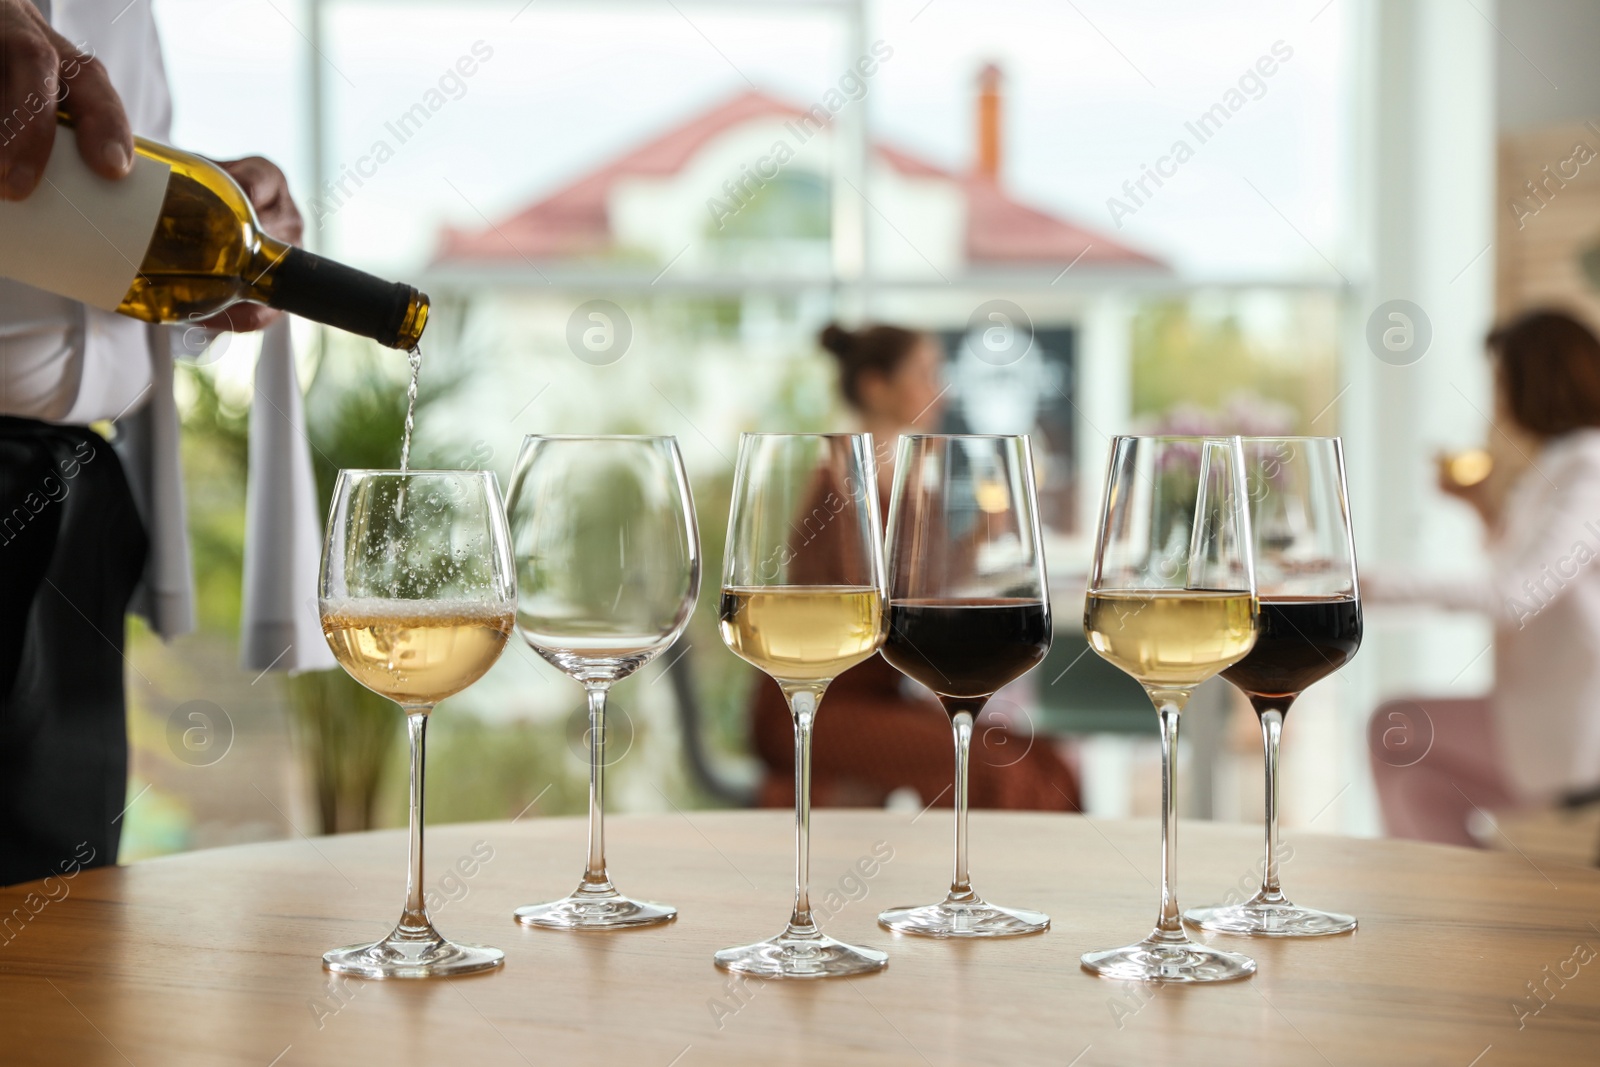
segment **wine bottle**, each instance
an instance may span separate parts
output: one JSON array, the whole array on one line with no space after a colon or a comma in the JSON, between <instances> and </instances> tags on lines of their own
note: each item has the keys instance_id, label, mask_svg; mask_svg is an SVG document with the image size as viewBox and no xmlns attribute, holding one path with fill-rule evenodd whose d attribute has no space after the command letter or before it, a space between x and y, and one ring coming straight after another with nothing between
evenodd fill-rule
<instances>
[{"instance_id":1,"label":"wine bottle","mask_svg":"<svg viewBox=\"0 0 1600 1067\"><path fill-rule=\"evenodd\" d=\"M389 282L290 245L263 232L245 193L222 168L202 157L137 137L133 170L116 182L96 176L82 161L64 124L35 193L22 202L0 202L0 275L152 323L195 323L242 301L256 302L370 338L391 348L410 349L418 344L429 314L429 298L408 284Z\"/></svg>"}]
</instances>

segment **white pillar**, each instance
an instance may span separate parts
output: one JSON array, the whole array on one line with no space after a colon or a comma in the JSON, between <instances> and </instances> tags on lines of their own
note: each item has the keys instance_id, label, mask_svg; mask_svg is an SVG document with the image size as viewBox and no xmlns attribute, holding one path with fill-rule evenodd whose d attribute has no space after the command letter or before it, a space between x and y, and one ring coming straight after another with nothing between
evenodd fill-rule
<instances>
[{"instance_id":1,"label":"white pillar","mask_svg":"<svg viewBox=\"0 0 1600 1067\"><path fill-rule=\"evenodd\" d=\"M1363 90L1357 114L1356 246L1345 250L1358 286L1348 308L1344 368L1348 390L1339 407L1340 430L1345 436L1358 545L1364 568L1468 568L1481 564L1481 529L1467 510L1436 492L1431 455L1436 449L1483 440L1492 400L1482 342L1493 314L1493 219L1496 138L1494 29L1486 19L1450 0L1368 0L1355 17L1359 63L1353 82ZM1348 790L1338 828L1321 819L1316 829L1375 833L1379 825L1366 784L1365 717L1378 700L1389 696L1454 692L1488 685L1487 654L1472 662L1489 639L1482 621L1431 619L1419 624L1383 620L1380 612L1350 670L1346 753L1359 757L1343 776L1363 787ZM1431 332L1429 348L1416 362L1394 366L1374 353L1368 339L1369 319L1386 302L1399 298L1419 306ZM1500 17L1491 0L1478 6L1489 21Z\"/></svg>"},{"instance_id":2,"label":"white pillar","mask_svg":"<svg viewBox=\"0 0 1600 1067\"><path fill-rule=\"evenodd\" d=\"M1079 477L1077 497L1080 533L1092 545L1101 506L1106 468L1109 457L1109 437L1130 430L1132 398L1131 306L1126 298L1112 294L1093 298L1082 316L1080 341L1075 365L1075 440Z\"/></svg>"},{"instance_id":3,"label":"white pillar","mask_svg":"<svg viewBox=\"0 0 1600 1067\"><path fill-rule=\"evenodd\" d=\"M835 316L846 322L859 324L868 313L870 300L868 289L874 267L869 254L865 198L871 198L867 101L863 99L837 113L832 122L831 226L832 268L836 290ZM845 63L852 64L866 52L866 14L864 0L858 0L844 9Z\"/></svg>"}]
</instances>

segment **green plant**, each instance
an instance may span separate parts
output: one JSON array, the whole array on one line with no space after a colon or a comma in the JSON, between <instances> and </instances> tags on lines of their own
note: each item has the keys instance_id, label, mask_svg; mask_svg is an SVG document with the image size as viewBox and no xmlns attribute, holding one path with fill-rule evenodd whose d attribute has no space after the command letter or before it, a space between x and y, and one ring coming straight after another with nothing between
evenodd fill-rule
<instances>
[{"instance_id":1,"label":"green plant","mask_svg":"<svg viewBox=\"0 0 1600 1067\"><path fill-rule=\"evenodd\" d=\"M197 624L201 630L221 634L237 633L241 610L245 500L248 465L248 406L232 403L219 391L216 379L208 369L181 362L177 366L178 388L184 399L182 449L196 595Z\"/></svg>"},{"instance_id":2,"label":"green plant","mask_svg":"<svg viewBox=\"0 0 1600 1067\"><path fill-rule=\"evenodd\" d=\"M350 832L372 828L379 789L399 732L399 714L393 703L351 681L341 670L308 671L289 679L288 689L298 753L312 783L322 833Z\"/></svg>"},{"instance_id":3,"label":"green plant","mask_svg":"<svg viewBox=\"0 0 1600 1067\"><path fill-rule=\"evenodd\" d=\"M1134 415L1161 421L1166 432L1304 433L1337 397L1337 299L1318 293L1279 296L1274 299L1211 296L1151 300L1141 305L1131 323L1132 406ZM1259 322L1262 304L1272 308L1269 324Z\"/></svg>"}]
</instances>

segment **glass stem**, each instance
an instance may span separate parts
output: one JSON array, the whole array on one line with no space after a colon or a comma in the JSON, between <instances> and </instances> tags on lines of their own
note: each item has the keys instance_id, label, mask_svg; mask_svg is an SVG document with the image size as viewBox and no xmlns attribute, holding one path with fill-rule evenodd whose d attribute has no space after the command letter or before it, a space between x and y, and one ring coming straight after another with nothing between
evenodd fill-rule
<instances>
[{"instance_id":1,"label":"glass stem","mask_svg":"<svg viewBox=\"0 0 1600 1067\"><path fill-rule=\"evenodd\" d=\"M405 909L394 935L405 939L437 938L425 908L424 871L424 821L425 737L431 706L406 706L410 750L409 809L409 851L407 897Z\"/></svg>"},{"instance_id":2,"label":"glass stem","mask_svg":"<svg viewBox=\"0 0 1600 1067\"><path fill-rule=\"evenodd\" d=\"M589 749L590 763L588 856L581 891L586 893L609 894L616 892L606 870L604 840L604 767L606 732L605 715L609 683L589 681L586 685L589 719Z\"/></svg>"},{"instance_id":3,"label":"glass stem","mask_svg":"<svg viewBox=\"0 0 1600 1067\"><path fill-rule=\"evenodd\" d=\"M820 694L799 688L788 695L795 726L795 744L794 765L795 769L796 869L796 890L794 906L787 933L789 937L815 937L819 935L809 902L809 839L811 808L811 754L813 726Z\"/></svg>"},{"instance_id":4,"label":"glass stem","mask_svg":"<svg viewBox=\"0 0 1600 1067\"><path fill-rule=\"evenodd\" d=\"M1163 818L1162 825L1161 903L1157 926L1151 937L1154 941L1188 942L1181 919L1175 890L1177 834L1176 797L1176 776L1178 733L1180 713L1190 694L1177 691L1152 692L1160 722L1161 737Z\"/></svg>"},{"instance_id":5,"label":"glass stem","mask_svg":"<svg viewBox=\"0 0 1600 1067\"><path fill-rule=\"evenodd\" d=\"M1280 888L1278 852L1278 777L1281 735L1285 708L1265 708L1259 714L1265 754L1265 810L1266 840L1262 887L1251 903L1280 904L1288 903Z\"/></svg>"},{"instance_id":6,"label":"glass stem","mask_svg":"<svg viewBox=\"0 0 1600 1067\"><path fill-rule=\"evenodd\" d=\"M951 714L955 743L954 812L954 867L953 880L946 903L957 904L972 904L980 902L977 894L972 890L969 870L968 831L970 748L975 715L981 708L981 701L978 708L947 703L947 709Z\"/></svg>"}]
</instances>

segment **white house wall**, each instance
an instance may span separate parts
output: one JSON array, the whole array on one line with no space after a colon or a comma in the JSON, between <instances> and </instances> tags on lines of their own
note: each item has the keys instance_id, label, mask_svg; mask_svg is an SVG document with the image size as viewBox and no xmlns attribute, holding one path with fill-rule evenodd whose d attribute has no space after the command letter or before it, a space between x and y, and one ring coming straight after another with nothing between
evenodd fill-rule
<instances>
[{"instance_id":1,"label":"white house wall","mask_svg":"<svg viewBox=\"0 0 1600 1067\"><path fill-rule=\"evenodd\" d=\"M755 173L764 160L773 160L775 144L785 143L796 153L783 170L809 172L826 181L831 160L827 136L820 134L801 144L793 131L779 119L761 119L743 123L710 140L677 174L663 178L631 177L618 180L613 186L607 208L615 241L620 246L648 251L664 264L683 254L677 265L693 269L708 269L711 265L706 235L716 217L707 202L714 199L726 205L733 201L724 183L736 183L745 172Z\"/></svg>"},{"instance_id":2,"label":"white house wall","mask_svg":"<svg viewBox=\"0 0 1600 1067\"><path fill-rule=\"evenodd\" d=\"M869 203L867 223L871 272L879 277L908 280L937 280L941 277L955 277L965 269L966 201L961 187L948 179L906 176L879 161L869 168L869 189L864 191Z\"/></svg>"},{"instance_id":3,"label":"white house wall","mask_svg":"<svg viewBox=\"0 0 1600 1067\"><path fill-rule=\"evenodd\" d=\"M675 175L663 178L626 176L613 184L607 207L614 240L620 248L645 252L663 264L672 263L691 272L715 267L713 249L704 238L723 207L737 207L738 182L747 174L771 173L781 153L774 146L785 145L794 153L781 170L788 173L803 171L827 180L833 163L833 137L830 131L817 132L802 142L799 124L771 118L745 122L714 138ZM906 176L879 161L869 169L867 218L873 270L878 276L921 281L959 274L964 268L965 198L958 184L946 178Z\"/></svg>"}]
</instances>

